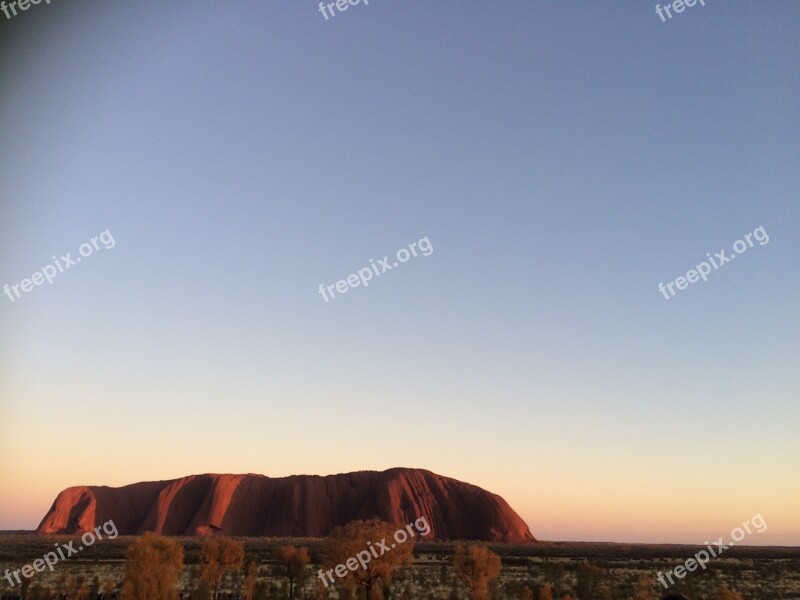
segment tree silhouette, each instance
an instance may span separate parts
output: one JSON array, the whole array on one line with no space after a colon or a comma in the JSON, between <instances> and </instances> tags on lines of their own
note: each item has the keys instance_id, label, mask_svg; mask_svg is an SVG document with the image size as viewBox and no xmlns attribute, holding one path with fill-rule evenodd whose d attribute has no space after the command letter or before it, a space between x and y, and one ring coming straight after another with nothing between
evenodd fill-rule
<instances>
[{"instance_id":1,"label":"tree silhouette","mask_svg":"<svg viewBox=\"0 0 800 600\"><path fill-rule=\"evenodd\" d=\"M152 533L147 533L132 544L126 553L125 572L122 596L123 600L175 600L177 596L176 586L183 568L183 548L173 541Z\"/></svg>"},{"instance_id":2,"label":"tree silhouette","mask_svg":"<svg viewBox=\"0 0 800 600\"><path fill-rule=\"evenodd\" d=\"M103 585L103 599L110 599L116 588L116 583L113 578L109 578Z\"/></svg>"},{"instance_id":3,"label":"tree silhouette","mask_svg":"<svg viewBox=\"0 0 800 600\"><path fill-rule=\"evenodd\" d=\"M741 594L731 589L726 586L722 586L717 592L716 596L716 600L744 600Z\"/></svg>"},{"instance_id":4,"label":"tree silhouette","mask_svg":"<svg viewBox=\"0 0 800 600\"><path fill-rule=\"evenodd\" d=\"M528 585L524 585L523 587L522 594L522 600L535 600L535 595L533 591Z\"/></svg>"},{"instance_id":5,"label":"tree silhouette","mask_svg":"<svg viewBox=\"0 0 800 600\"><path fill-rule=\"evenodd\" d=\"M44 600L43 593L41 585L37 581L30 586L27 593L27 596L23 595L21 596L26 600Z\"/></svg>"},{"instance_id":6,"label":"tree silhouette","mask_svg":"<svg viewBox=\"0 0 800 600\"><path fill-rule=\"evenodd\" d=\"M654 578L650 575L646 575L641 577L637 585L634 600L660 600L654 590L656 583Z\"/></svg>"},{"instance_id":7,"label":"tree silhouette","mask_svg":"<svg viewBox=\"0 0 800 600\"><path fill-rule=\"evenodd\" d=\"M244 549L242 543L228 538L210 538L206 539L201 547L200 560L200 579L209 589L213 590L213 598L216 600L221 582L226 574L240 571L244 560Z\"/></svg>"},{"instance_id":8,"label":"tree silhouette","mask_svg":"<svg viewBox=\"0 0 800 600\"><path fill-rule=\"evenodd\" d=\"M576 590L578 598L594 598L600 595L601 584L606 575L606 570L598 566L584 563L580 565L577 571L577 575Z\"/></svg>"},{"instance_id":9,"label":"tree silhouette","mask_svg":"<svg viewBox=\"0 0 800 600\"><path fill-rule=\"evenodd\" d=\"M388 584L395 571L399 566L413 563L413 539L409 538L403 543L395 543L393 536L395 529L393 525L375 518L370 520L362 520L350 522L344 527L336 527L323 544L322 552L324 569L332 569L340 565L354 565L355 569L347 568L345 574L340 578L346 583L361 588L364 592L364 598L368 600L383 587L379 583ZM359 554L364 557L365 567L356 561ZM381 548L380 543L385 543L387 547L396 546L387 551Z\"/></svg>"},{"instance_id":10,"label":"tree silhouette","mask_svg":"<svg viewBox=\"0 0 800 600\"><path fill-rule=\"evenodd\" d=\"M288 545L280 548L278 554L278 563L281 567L289 583L289 599L294 598L294 589L295 583L302 583L306 573L305 567L309 564L310 561L307 549L304 547L299 549L292 545Z\"/></svg>"},{"instance_id":11,"label":"tree silhouette","mask_svg":"<svg viewBox=\"0 0 800 600\"><path fill-rule=\"evenodd\" d=\"M77 600L89 600L91 597L91 589L88 583L82 581L79 586L76 592L76 596Z\"/></svg>"},{"instance_id":12,"label":"tree silhouette","mask_svg":"<svg viewBox=\"0 0 800 600\"><path fill-rule=\"evenodd\" d=\"M258 567L255 561L251 561L248 566L245 581L244 600L254 600L255 596L255 587L258 574Z\"/></svg>"},{"instance_id":13,"label":"tree silhouette","mask_svg":"<svg viewBox=\"0 0 800 600\"><path fill-rule=\"evenodd\" d=\"M489 600L489 584L498 577L502 567L500 557L484 546L472 545L466 548L459 544L454 548L454 568L459 577L469 586L473 600Z\"/></svg>"}]
</instances>

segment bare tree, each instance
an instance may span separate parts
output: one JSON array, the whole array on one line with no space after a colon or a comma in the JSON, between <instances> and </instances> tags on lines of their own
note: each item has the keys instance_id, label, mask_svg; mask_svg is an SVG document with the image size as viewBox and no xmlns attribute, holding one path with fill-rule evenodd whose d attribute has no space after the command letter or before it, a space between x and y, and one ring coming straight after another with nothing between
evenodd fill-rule
<instances>
[{"instance_id":1,"label":"bare tree","mask_svg":"<svg viewBox=\"0 0 800 600\"><path fill-rule=\"evenodd\" d=\"M304 547L299 549L292 545L288 545L280 548L278 554L278 562L281 566L289 584L289 598L294 599L294 588L296 583L301 583L305 577L306 573L305 569L310 561L307 549Z\"/></svg>"},{"instance_id":2,"label":"bare tree","mask_svg":"<svg viewBox=\"0 0 800 600\"><path fill-rule=\"evenodd\" d=\"M606 570L596 565L582 563L577 570L576 592L579 598L596 598L599 600L610 593L603 585L605 579L607 574Z\"/></svg>"}]
</instances>

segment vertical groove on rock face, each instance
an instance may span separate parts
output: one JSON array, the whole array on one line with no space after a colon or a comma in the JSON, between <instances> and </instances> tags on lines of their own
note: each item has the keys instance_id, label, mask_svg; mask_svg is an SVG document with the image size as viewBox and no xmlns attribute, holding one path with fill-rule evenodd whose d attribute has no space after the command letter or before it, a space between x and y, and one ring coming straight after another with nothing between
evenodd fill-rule
<instances>
[{"instance_id":1,"label":"vertical groove on rock face","mask_svg":"<svg viewBox=\"0 0 800 600\"><path fill-rule=\"evenodd\" d=\"M501 497L473 485L418 469L395 468L382 472L364 471L338 475L271 478L260 475L196 475L169 481L138 483L119 488L85 486L69 488L60 493L37 530L41 533L71 533L88 530L112 518L123 536L151 531L168 535L223 534L247 536L318 537L329 534L332 529L356 519L381 518L400 528L424 516L431 527L431 538L477 540L518 543L535 541L528 527Z\"/></svg>"}]
</instances>

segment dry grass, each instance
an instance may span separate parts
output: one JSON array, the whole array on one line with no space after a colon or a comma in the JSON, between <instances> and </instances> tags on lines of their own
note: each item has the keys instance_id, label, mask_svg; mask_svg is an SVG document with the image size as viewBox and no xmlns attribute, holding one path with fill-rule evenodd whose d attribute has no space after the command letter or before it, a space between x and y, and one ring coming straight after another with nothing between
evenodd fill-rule
<instances>
[{"instance_id":1,"label":"dry grass","mask_svg":"<svg viewBox=\"0 0 800 600\"><path fill-rule=\"evenodd\" d=\"M635 586L642 577L671 569L693 555L700 548L680 545L543 542L529 545L491 544L490 548L502 557L503 569L494 594L498 600L521 598L525 584L535 590L548 582L558 594L567 592L577 599L581 581L596 579L592 600L608 595L615 600L633 598ZM712 600L717 589L724 583L739 590L747 600L800 599L800 548L739 546L710 561L707 571L693 573L670 591L684 592L693 600ZM401 571L392 583L393 597L414 599L448 599L469 597L451 569L454 543L439 542L416 544L414 565ZM125 550L134 537L121 537L99 542L69 560L58 564L54 573L36 575L42 585L56 586L59 578L81 576L88 581L96 575L103 581L109 577L122 581ZM269 583L271 597L282 597L281 579L273 561L279 547L288 543L308 547L312 562L318 561L321 539L242 538L245 548L245 565L253 560L261 565L260 576ZM78 536L41 536L30 534L1 534L0 539L0 572L17 569L51 550L54 544L75 540ZM181 537L175 539L185 547L185 568L182 584L185 590L191 589L193 575L203 537ZM318 579L311 573L303 590L303 598L315 598ZM0 592L8 593L10 589L4 579L0 579ZM587 565L598 567L591 575Z\"/></svg>"}]
</instances>

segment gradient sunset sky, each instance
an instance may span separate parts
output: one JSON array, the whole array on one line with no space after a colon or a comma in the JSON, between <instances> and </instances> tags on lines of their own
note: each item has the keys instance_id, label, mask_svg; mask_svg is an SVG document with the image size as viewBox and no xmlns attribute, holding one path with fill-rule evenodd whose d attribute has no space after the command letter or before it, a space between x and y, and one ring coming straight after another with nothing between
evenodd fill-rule
<instances>
[{"instance_id":1,"label":"gradient sunset sky","mask_svg":"<svg viewBox=\"0 0 800 600\"><path fill-rule=\"evenodd\" d=\"M117 485L203 473L326 474L400 466L425 468L503 495L539 539L698 543L721 536L759 512L769 527L741 543L800 545L800 2L706 0L662 24L652 2L371 0L325 21L314 1L52 1L0 23L0 285L17 283L108 229L116 242L14 302L0 295L0 529L35 529L59 491L71 485ZM326 304L317 290L427 235L434 250ZM667 301L657 289L762 225L769 239Z\"/></svg>"}]
</instances>

